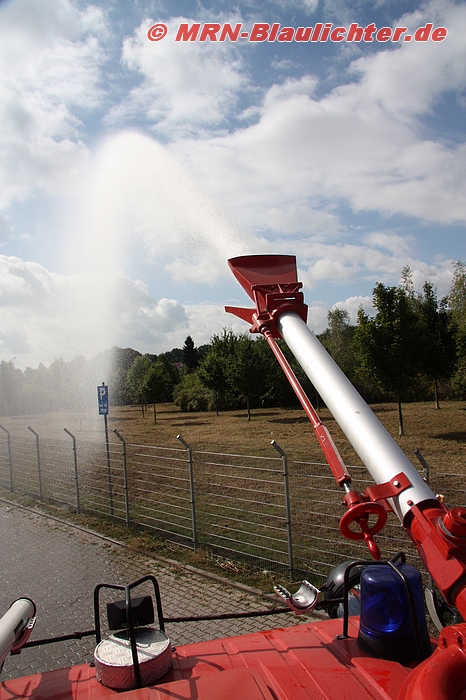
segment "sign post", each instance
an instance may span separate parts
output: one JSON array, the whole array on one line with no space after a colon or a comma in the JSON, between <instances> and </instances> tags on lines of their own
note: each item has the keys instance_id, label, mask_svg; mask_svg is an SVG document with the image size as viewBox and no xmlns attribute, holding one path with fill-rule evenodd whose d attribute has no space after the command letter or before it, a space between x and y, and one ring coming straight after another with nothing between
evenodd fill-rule
<instances>
[{"instance_id":1,"label":"sign post","mask_svg":"<svg viewBox=\"0 0 466 700\"><path fill-rule=\"evenodd\" d=\"M113 499L111 475L110 452L109 444L108 427L109 397L108 388L103 381L102 385L97 387L99 415L104 415L104 420L105 434L106 452L107 472L109 496L110 514L113 515Z\"/></svg>"},{"instance_id":2,"label":"sign post","mask_svg":"<svg viewBox=\"0 0 466 700\"><path fill-rule=\"evenodd\" d=\"M107 416L109 411L109 404L108 385L107 387L103 381L102 385L97 387L98 399L99 415Z\"/></svg>"}]
</instances>

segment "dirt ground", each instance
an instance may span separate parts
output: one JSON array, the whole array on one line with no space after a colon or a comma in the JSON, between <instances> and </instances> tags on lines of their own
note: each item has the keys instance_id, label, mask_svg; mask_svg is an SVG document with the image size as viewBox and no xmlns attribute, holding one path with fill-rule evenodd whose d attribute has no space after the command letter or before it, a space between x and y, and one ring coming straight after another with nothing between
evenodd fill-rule
<instances>
[{"instance_id":1,"label":"dirt ground","mask_svg":"<svg viewBox=\"0 0 466 700\"><path fill-rule=\"evenodd\" d=\"M165 447L179 447L178 434L196 450L268 456L277 456L270 443L274 439L292 459L324 461L311 426L302 409L289 409L271 408L253 410L251 421L247 420L246 411L202 412L184 413L174 404L156 405L155 418L153 406L148 406L144 414L140 406L111 407L107 422L110 439L116 439L112 432L116 429L127 442ZM437 411L432 403L411 403L403 405L405 436L398 436L397 408L395 404L381 404L370 406L376 415L411 461L419 468L414 451L418 448L431 468L442 472L463 473L466 469L466 405L462 402L443 402ZM51 413L35 416L1 417L0 424L13 434L27 435L29 426L43 437L63 437L65 427L78 437L91 436L104 439L104 417L97 415L97 409L81 413ZM322 409L319 415L328 428L346 464L361 464L359 459L327 409Z\"/></svg>"}]
</instances>

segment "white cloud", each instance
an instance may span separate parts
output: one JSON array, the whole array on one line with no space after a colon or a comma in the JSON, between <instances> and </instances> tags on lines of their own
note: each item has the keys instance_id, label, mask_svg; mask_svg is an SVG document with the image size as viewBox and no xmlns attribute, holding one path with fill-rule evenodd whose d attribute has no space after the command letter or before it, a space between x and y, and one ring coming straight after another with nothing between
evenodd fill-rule
<instances>
[{"instance_id":1,"label":"white cloud","mask_svg":"<svg viewBox=\"0 0 466 700\"><path fill-rule=\"evenodd\" d=\"M295 8L304 10L311 15L317 8L320 0L274 0L274 4L275 4L284 9L291 9ZM259 4L259 7L262 8L262 5Z\"/></svg>"},{"instance_id":2,"label":"white cloud","mask_svg":"<svg viewBox=\"0 0 466 700\"><path fill-rule=\"evenodd\" d=\"M367 110L335 93L319 101L300 94L292 95L280 101L267 101L259 123L227 137L176 145L178 154L189 150L189 160L212 193L221 197L230 210L236 209L235 202L242 202L239 212L241 224L246 219L254 225L259 225L265 208L289 206L291 202L307 200L310 206L325 206L326 202L348 201L354 210L376 210L389 214L399 213L430 221L450 223L466 219L466 206L462 193L466 186L464 167L465 145L450 146L420 139L414 130L383 113L375 103ZM223 179L218 177L217 172L224 172Z\"/></svg>"},{"instance_id":3,"label":"white cloud","mask_svg":"<svg viewBox=\"0 0 466 700\"><path fill-rule=\"evenodd\" d=\"M357 325L357 317L359 309L361 308L369 315L373 314L374 310L372 303L372 297L359 295L361 296L351 296L344 300L333 305L332 309L338 308L348 310L350 321L353 325Z\"/></svg>"},{"instance_id":4,"label":"white cloud","mask_svg":"<svg viewBox=\"0 0 466 700\"><path fill-rule=\"evenodd\" d=\"M246 323L237 317L231 314L227 314L224 309L224 304L212 303L207 302L200 304L187 304L186 309L189 319L190 334L197 346L204 344L209 343L213 335L221 333L223 328L230 328L236 333L244 333L248 331L248 327Z\"/></svg>"},{"instance_id":5,"label":"white cloud","mask_svg":"<svg viewBox=\"0 0 466 700\"><path fill-rule=\"evenodd\" d=\"M308 311L308 325L315 334L318 334L324 331L327 326L327 315L328 311L324 304L310 303Z\"/></svg>"},{"instance_id":6,"label":"white cloud","mask_svg":"<svg viewBox=\"0 0 466 700\"><path fill-rule=\"evenodd\" d=\"M48 365L59 357L69 360L81 354L89 358L114 345L134 348L142 352L160 353L174 347L181 347L187 335L191 335L197 345L208 343L213 335L227 327L238 333L248 331L247 324L234 316L225 313L223 303L182 304L172 299L154 299L143 282L131 279L121 274L107 274L103 280L97 273L86 273L67 276L54 274L36 263L25 262L17 258L0 256L0 306L2 310L2 327L0 335L0 358L8 360L15 356L16 367L37 366L40 361ZM311 301L309 311L309 325L317 334L326 328L327 305ZM341 303L351 311L357 311L357 306L349 300Z\"/></svg>"},{"instance_id":7,"label":"white cloud","mask_svg":"<svg viewBox=\"0 0 466 700\"><path fill-rule=\"evenodd\" d=\"M257 122L218 138L180 141L172 147L198 174L211 194L219 197L229 211L236 211L240 224L261 229L271 208L290 208L304 205L329 210L329 204L347 203L356 211L377 211L384 214L400 214L447 224L466 220L466 174L464 168L466 145L424 136L421 118L432 110L445 92L464 89L466 85L466 65L464 43L466 28L466 6L433 2L406 23L419 26L431 20L450 29L447 39L440 43L407 43L368 54L351 65L352 82L337 87L322 97L316 96L316 76L305 76L273 86L268 90L260 107L256 107Z\"/></svg>"},{"instance_id":8,"label":"white cloud","mask_svg":"<svg viewBox=\"0 0 466 700\"><path fill-rule=\"evenodd\" d=\"M18 258L0 255L0 307L2 314L2 327L0 331L0 359L9 361L15 356L15 366L23 369L27 366L35 367L41 362L47 365L61 357L68 361L80 355L90 358L112 346L131 347L141 352L160 353L175 347L182 347L186 337L191 334L197 346L208 343L214 333L220 333L224 327L231 327L236 332L244 332L248 329L242 321L225 313L223 304L211 303L182 305L174 299L154 299L144 283L121 274L107 274L104 279L96 272L65 276L52 273L37 263L26 262Z\"/></svg>"},{"instance_id":9,"label":"white cloud","mask_svg":"<svg viewBox=\"0 0 466 700\"><path fill-rule=\"evenodd\" d=\"M0 246L2 244L13 236L13 228L8 218L4 216L0 215Z\"/></svg>"},{"instance_id":10,"label":"white cloud","mask_svg":"<svg viewBox=\"0 0 466 700\"><path fill-rule=\"evenodd\" d=\"M191 26L196 20L178 16L167 21L168 35L160 41L150 41L147 37L148 28L156 22L149 19L144 21L131 37L124 40L122 58L124 66L141 74L142 82L131 90L122 103L110 110L106 121L110 124L124 124L134 116L142 114L156 132L166 135L198 133L198 130L225 129L227 116L233 114L238 92L246 87L245 66L234 44L230 42L192 41L174 42L179 26L183 23ZM230 16L228 20L235 24L236 20Z\"/></svg>"},{"instance_id":11,"label":"white cloud","mask_svg":"<svg viewBox=\"0 0 466 700\"><path fill-rule=\"evenodd\" d=\"M48 364L58 357L68 360L81 354L90 357L114 345L131 346L143 352L162 352L173 347L171 343L190 334L189 319L185 309L174 299L153 299L144 283L133 281L121 274L107 275L104 281L97 272L69 276L54 274L37 263L26 262L14 257L0 256L0 307L2 311L2 327L0 331L0 358L8 360L15 355L17 367L35 366L41 361Z\"/></svg>"},{"instance_id":12,"label":"white cloud","mask_svg":"<svg viewBox=\"0 0 466 700\"><path fill-rule=\"evenodd\" d=\"M375 232L360 243L328 244L316 242L307 250L299 251L299 263L302 270L302 280L306 288L313 289L321 282L329 280L335 285L360 284L363 280L372 284L379 282L390 285L399 283L402 269L408 264L412 272L414 287L420 292L425 281L429 281L437 287L441 296L447 294L451 285L453 273L453 261L441 258L431 264L421 261L409 244L409 238L379 232Z\"/></svg>"},{"instance_id":13,"label":"white cloud","mask_svg":"<svg viewBox=\"0 0 466 700\"><path fill-rule=\"evenodd\" d=\"M432 23L434 28L441 26L447 28L448 32L447 38L441 43L431 42L406 42L396 51L379 51L375 56L366 56L354 62L352 68L356 73L361 72L360 98L366 102L379 102L385 112L392 114L398 119L410 118L429 112L442 93L452 90L456 91L464 87L466 80L466 67L464 43L464 31L466 27L466 6L445 0L434 0L423 7L403 16L396 22L396 26L406 26L411 33L428 23Z\"/></svg>"},{"instance_id":14,"label":"white cloud","mask_svg":"<svg viewBox=\"0 0 466 700\"><path fill-rule=\"evenodd\" d=\"M348 298L333 305L328 305L323 302L313 301L309 301L307 324L314 334L318 335L324 331L328 325L328 310L337 308L346 309L349 314L351 323L356 325L357 321L357 315L358 311L361 306L369 314L373 313L372 298L367 296L354 296Z\"/></svg>"},{"instance_id":15,"label":"white cloud","mask_svg":"<svg viewBox=\"0 0 466 700\"><path fill-rule=\"evenodd\" d=\"M90 7L80 13L69 0L43 0L39 4L33 0L17 0L0 8L0 148L2 152L0 167L0 206L6 207L13 199L26 197L32 190L60 191L71 182L76 182L80 167L87 157L87 146L79 140L81 123L78 112L95 109L102 97L99 81L99 67L104 59L98 38L105 30L101 11Z\"/></svg>"},{"instance_id":16,"label":"white cloud","mask_svg":"<svg viewBox=\"0 0 466 700\"><path fill-rule=\"evenodd\" d=\"M263 208L257 215L255 223L257 227L268 232L269 236L275 233L281 237L303 235L309 240L329 240L342 233L342 225L336 215L325 211L312 208L305 200L301 201L289 199L288 201L278 203L267 208Z\"/></svg>"}]
</instances>

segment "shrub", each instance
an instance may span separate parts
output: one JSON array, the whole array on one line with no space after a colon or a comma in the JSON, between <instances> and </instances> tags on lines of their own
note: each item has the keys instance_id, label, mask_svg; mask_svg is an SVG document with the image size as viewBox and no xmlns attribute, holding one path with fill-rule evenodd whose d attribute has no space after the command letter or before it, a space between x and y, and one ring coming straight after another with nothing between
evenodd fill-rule
<instances>
[{"instance_id":1,"label":"shrub","mask_svg":"<svg viewBox=\"0 0 466 700\"><path fill-rule=\"evenodd\" d=\"M213 392L205 387L201 382L196 371L190 374L186 374L180 383L176 387L174 391L174 401L180 407L182 411L189 412L213 410L215 404L214 399Z\"/></svg>"}]
</instances>

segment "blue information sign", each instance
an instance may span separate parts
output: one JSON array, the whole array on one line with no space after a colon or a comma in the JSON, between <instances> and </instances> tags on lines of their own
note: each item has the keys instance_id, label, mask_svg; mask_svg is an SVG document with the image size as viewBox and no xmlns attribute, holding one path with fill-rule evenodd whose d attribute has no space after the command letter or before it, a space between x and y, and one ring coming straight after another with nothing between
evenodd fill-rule
<instances>
[{"instance_id":1,"label":"blue information sign","mask_svg":"<svg viewBox=\"0 0 466 700\"><path fill-rule=\"evenodd\" d=\"M108 415L109 410L108 387L109 386L103 385L97 387L98 397L99 415Z\"/></svg>"}]
</instances>

